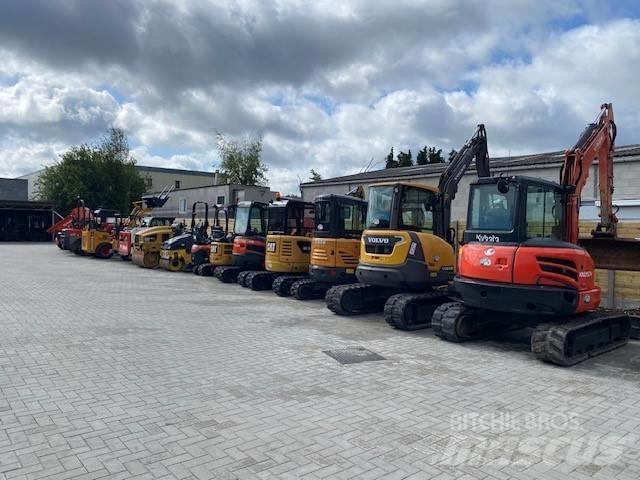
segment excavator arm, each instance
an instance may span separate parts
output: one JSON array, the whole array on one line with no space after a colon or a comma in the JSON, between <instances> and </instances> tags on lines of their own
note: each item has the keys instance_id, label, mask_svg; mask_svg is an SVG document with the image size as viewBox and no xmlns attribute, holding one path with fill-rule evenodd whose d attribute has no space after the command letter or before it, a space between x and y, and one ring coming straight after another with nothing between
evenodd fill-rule
<instances>
[{"instance_id":1,"label":"excavator arm","mask_svg":"<svg viewBox=\"0 0 640 480\"><path fill-rule=\"evenodd\" d=\"M640 271L640 241L633 239L618 239L616 229L618 220L615 214L612 198L614 187L612 155L617 131L611 103L601 104L601 111L596 121L587 127L574 147L565 152L565 161L560 174L560 183L569 190L565 207L564 237L566 241L578 244L587 250L594 261L596 268L615 270ZM579 238L579 211L581 194L586 184L591 168L596 160L598 164L598 177L600 204L599 221L590 238Z\"/></svg>"},{"instance_id":2,"label":"excavator arm","mask_svg":"<svg viewBox=\"0 0 640 480\"><path fill-rule=\"evenodd\" d=\"M479 177L490 177L490 172L489 159L485 126L481 124L479 124L476 131L455 156L448 165L441 175L438 186L439 190L437 210L437 234L443 238L448 238L449 234L451 218L451 205L457 192L459 183L465 173L474 159L477 172Z\"/></svg>"},{"instance_id":3,"label":"excavator arm","mask_svg":"<svg viewBox=\"0 0 640 480\"><path fill-rule=\"evenodd\" d=\"M616 134L616 127L611 103L601 104L601 110L597 120L587 127L574 147L565 152L565 161L560 173L560 183L570 190L565 208L565 239L573 243L577 243L579 234L579 215L580 199L592 166L597 159L598 164L600 204L600 219L593 236L615 238L617 221L612 204L613 184L613 163L612 156Z\"/></svg>"}]
</instances>

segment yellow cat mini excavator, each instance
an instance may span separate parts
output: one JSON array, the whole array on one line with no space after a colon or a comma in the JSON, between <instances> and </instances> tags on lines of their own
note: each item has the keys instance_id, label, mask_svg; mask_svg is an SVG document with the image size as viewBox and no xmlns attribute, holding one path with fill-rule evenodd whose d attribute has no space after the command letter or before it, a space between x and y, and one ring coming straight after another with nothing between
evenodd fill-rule
<instances>
[{"instance_id":1,"label":"yellow cat mini excavator","mask_svg":"<svg viewBox=\"0 0 640 480\"><path fill-rule=\"evenodd\" d=\"M194 265L193 270L193 274L204 276L212 276L214 271L215 267L232 265L232 253L234 233L233 232L233 224L235 213L235 205L231 204L223 207L214 204L213 223L211 227L211 233L207 242L202 244L195 243L192 247L192 257Z\"/></svg>"},{"instance_id":2,"label":"yellow cat mini excavator","mask_svg":"<svg viewBox=\"0 0 640 480\"><path fill-rule=\"evenodd\" d=\"M325 194L315 198L315 229L312 240L309 276L305 278L296 280L281 296L292 295L298 300L323 299L328 290L335 285L355 283L356 279L355 273L360 252L361 237L366 216L367 202L362 199L363 195L362 187L346 195Z\"/></svg>"},{"instance_id":3,"label":"yellow cat mini excavator","mask_svg":"<svg viewBox=\"0 0 640 480\"><path fill-rule=\"evenodd\" d=\"M369 192L366 228L363 234L359 262L356 272L359 283L332 287L326 294L327 307L336 314L349 315L384 310L386 321L395 328L413 330L429 326L433 310L447 300L446 290L433 288L446 284L453 279L455 259L454 251L455 233L450 227L451 206L460 180L474 159L479 177L489 176L489 159L484 125L479 125L475 133L450 162L441 175L438 188L415 183L389 182L370 186Z\"/></svg>"},{"instance_id":4,"label":"yellow cat mini excavator","mask_svg":"<svg viewBox=\"0 0 640 480\"><path fill-rule=\"evenodd\" d=\"M293 283L308 273L311 247L311 237L314 227L314 204L295 199L282 199L270 203L267 210L268 222L266 244L265 269L242 272L238 277L238 283L253 290L265 290L272 289L277 293L284 292L288 293Z\"/></svg>"}]
</instances>

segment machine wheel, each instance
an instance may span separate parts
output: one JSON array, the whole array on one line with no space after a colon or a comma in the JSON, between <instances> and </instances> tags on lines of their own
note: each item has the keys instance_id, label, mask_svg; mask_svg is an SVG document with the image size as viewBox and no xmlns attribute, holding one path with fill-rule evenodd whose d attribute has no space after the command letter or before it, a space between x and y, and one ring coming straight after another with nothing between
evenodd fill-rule
<instances>
[{"instance_id":1,"label":"machine wheel","mask_svg":"<svg viewBox=\"0 0 640 480\"><path fill-rule=\"evenodd\" d=\"M461 303L457 302L449 302L443 304L436 308L433 314L431 323L434 334L439 337L448 341L460 343L471 339L477 336L483 330L475 309L468 307Z\"/></svg>"},{"instance_id":2,"label":"machine wheel","mask_svg":"<svg viewBox=\"0 0 640 480\"><path fill-rule=\"evenodd\" d=\"M130 260L130 256L120 256L120 258L122 261L126 261Z\"/></svg>"},{"instance_id":3,"label":"machine wheel","mask_svg":"<svg viewBox=\"0 0 640 480\"><path fill-rule=\"evenodd\" d=\"M145 253L143 256L142 260L143 264L141 265L145 268L147 268L151 269L156 268L159 264L160 259L159 254L159 252L154 252L150 253Z\"/></svg>"},{"instance_id":4,"label":"machine wheel","mask_svg":"<svg viewBox=\"0 0 640 480\"><path fill-rule=\"evenodd\" d=\"M95 251L95 258L103 259L107 259L112 257L113 255L113 251L111 245L107 243L99 244Z\"/></svg>"},{"instance_id":5,"label":"machine wheel","mask_svg":"<svg viewBox=\"0 0 640 480\"><path fill-rule=\"evenodd\" d=\"M182 271L184 267L184 261L180 258L171 258L167 263L167 268L169 271L176 272Z\"/></svg>"}]
</instances>

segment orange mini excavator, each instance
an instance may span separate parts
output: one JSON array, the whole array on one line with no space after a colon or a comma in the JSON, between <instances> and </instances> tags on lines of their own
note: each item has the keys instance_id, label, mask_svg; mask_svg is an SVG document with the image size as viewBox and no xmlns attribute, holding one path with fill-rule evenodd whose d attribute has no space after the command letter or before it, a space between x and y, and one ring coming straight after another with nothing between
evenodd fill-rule
<instances>
[{"instance_id":1,"label":"orange mini excavator","mask_svg":"<svg viewBox=\"0 0 640 480\"><path fill-rule=\"evenodd\" d=\"M627 344L631 321L627 315L597 310L600 304L600 289L595 283L595 268L602 264L592 248L620 250L620 258L632 258L622 254L629 251L637 260L640 242L633 244L615 239L617 219L612 205L613 177L612 155L616 131L611 104L603 104L596 122L588 126L575 146L566 152L559 183L523 176L481 178L470 187L467 226L458 256L457 271L452 288L461 301L440 305L432 316L432 327L437 336L450 341L465 341L495 326L527 326L536 328L532 334L531 347L537 358L561 365L567 366ZM586 250L579 245L579 212L580 198L592 166L597 162L599 173L600 221ZM602 241L610 246L602 248Z\"/></svg>"}]
</instances>

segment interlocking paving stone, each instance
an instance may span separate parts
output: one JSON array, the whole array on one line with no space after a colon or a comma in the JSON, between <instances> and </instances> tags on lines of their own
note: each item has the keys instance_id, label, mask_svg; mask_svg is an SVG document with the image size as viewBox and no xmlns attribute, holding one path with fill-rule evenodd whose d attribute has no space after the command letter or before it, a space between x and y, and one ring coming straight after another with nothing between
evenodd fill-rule
<instances>
[{"instance_id":1,"label":"interlocking paving stone","mask_svg":"<svg viewBox=\"0 0 640 480\"><path fill-rule=\"evenodd\" d=\"M429 330L409 333L391 330L379 315L344 318L331 314L321 301L303 302L223 284L214 279L142 269L115 258L107 261L77 257L50 244L0 244L0 479L70 478L267 478L417 478L601 478L640 478L640 342L567 370L538 362L529 354L527 332L515 332L496 340L457 345L437 340ZM356 346L377 353L386 360L342 365L323 353Z\"/></svg>"}]
</instances>

